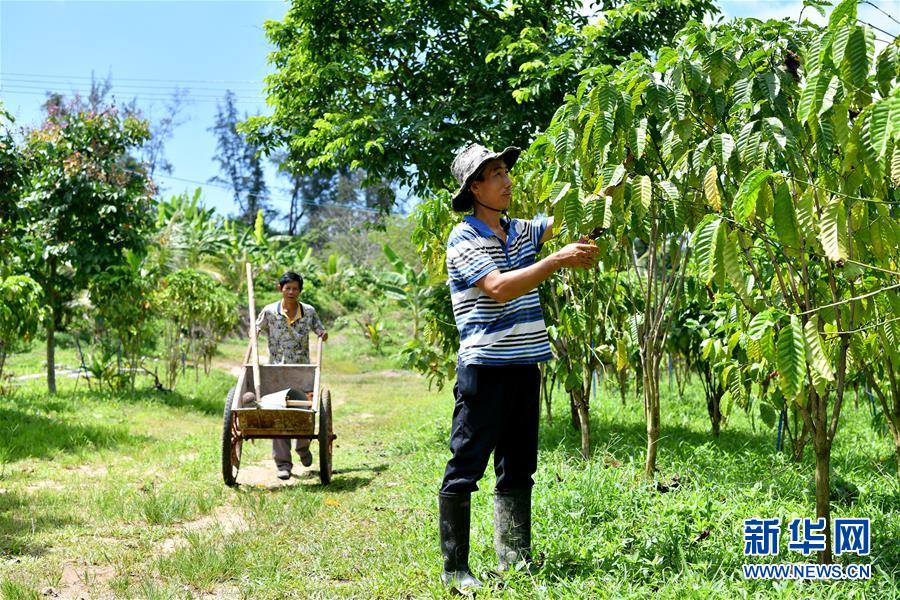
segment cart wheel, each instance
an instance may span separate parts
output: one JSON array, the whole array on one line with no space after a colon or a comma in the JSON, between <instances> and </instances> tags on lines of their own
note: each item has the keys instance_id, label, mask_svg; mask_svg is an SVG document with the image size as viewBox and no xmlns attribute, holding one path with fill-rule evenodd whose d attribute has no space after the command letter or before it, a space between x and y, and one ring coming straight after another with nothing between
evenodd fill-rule
<instances>
[{"instance_id":1,"label":"cart wheel","mask_svg":"<svg viewBox=\"0 0 900 600\"><path fill-rule=\"evenodd\" d=\"M332 454L333 432L332 412L330 391L324 388L321 398L321 403L319 409L319 429L318 436L319 446L320 478L322 485L326 485L331 481L332 473Z\"/></svg>"},{"instance_id":2,"label":"cart wheel","mask_svg":"<svg viewBox=\"0 0 900 600\"><path fill-rule=\"evenodd\" d=\"M240 463L242 444L242 440L238 431L236 418L232 413L232 405L236 388L232 388L229 392L225 401L222 440L222 471L225 484L229 486L235 486Z\"/></svg>"}]
</instances>

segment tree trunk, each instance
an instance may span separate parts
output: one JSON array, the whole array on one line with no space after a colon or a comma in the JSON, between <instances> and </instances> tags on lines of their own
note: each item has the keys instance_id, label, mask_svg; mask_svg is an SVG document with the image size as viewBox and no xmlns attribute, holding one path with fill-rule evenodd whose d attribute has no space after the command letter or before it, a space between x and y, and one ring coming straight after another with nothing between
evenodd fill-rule
<instances>
[{"instance_id":1,"label":"tree trunk","mask_svg":"<svg viewBox=\"0 0 900 600\"><path fill-rule=\"evenodd\" d=\"M581 424L579 415L579 411L577 405L574 392L569 392L570 400L571 424L573 429L580 430Z\"/></svg>"},{"instance_id":2,"label":"tree trunk","mask_svg":"<svg viewBox=\"0 0 900 600\"><path fill-rule=\"evenodd\" d=\"M50 257L49 262L49 275L47 286L50 308L50 313L47 331L47 375L48 391L50 395L55 395L57 390L55 376L55 330L57 319L57 304L55 290L54 286L56 278L56 257Z\"/></svg>"},{"instance_id":3,"label":"tree trunk","mask_svg":"<svg viewBox=\"0 0 900 600\"><path fill-rule=\"evenodd\" d=\"M49 394L55 395L57 391L55 376L55 323L56 317L55 310L52 310L47 329L46 351L47 361L47 381Z\"/></svg>"},{"instance_id":4,"label":"tree trunk","mask_svg":"<svg viewBox=\"0 0 900 600\"><path fill-rule=\"evenodd\" d=\"M7 355L4 342L0 339L0 394L2 394L3 384L3 373L5 365Z\"/></svg>"},{"instance_id":5,"label":"tree trunk","mask_svg":"<svg viewBox=\"0 0 900 600\"><path fill-rule=\"evenodd\" d=\"M897 475L899 481L900 479L900 432L895 432L893 437L894 437L896 459Z\"/></svg>"},{"instance_id":6,"label":"tree trunk","mask_svg":"<svg viewBox=\"0 0 900 600\"><path fill-rule=\"evenodd\" d=\"M797 412L796 406L793 406L791 411L794 416L794 422L795 430L802 424L799 434L790 436L792 450L791 461L797 463L802 463L803 455L810 431L808 426L804 420L800 419L800 423L798 423ZM790 432L787 426L789 419L785 418L785 430Z\"/></svg>"},{"instance_id":7,"label":"tree trunk","mask_svg":"<svg viewBox=\"0 0 900 600\"><path fill-rule=\"evenodd\" d=\"M645 412L647 427L647 448L645 468L645 475L646 479L652 479L656 470L656 460L660 429L660 412L658 378L658 368L648 364L645 368L644 383L644 392Z\"/></svg>"},{"instance_id":8,"label":"tree trunk","mask_svg":"<svg viewBox=\"0 0 900 600\"><path fill-rule=\"evenodd\" d=\"M720 433L720 426L722 417L720 407L720 401L721 395L714 393L707 398L707 406L712 428L712 432L715 437L719 437Z\"/></svg>"},{"instance_id":9,"label":"tree trunk","mask_svg":"<svg viewBox=\"0 0 900 600\"><path fill-rule=\"evenodd\" d=\"M830 507L830 445L827 441L827 435L823 431L820 435L817 431L816 440L816 468L815 472L816 494L816 519L824 518L826 526L825 530L826 542L825 550L817 553L819 564L830 564L832 560L832 549Z\"/></svg>"},{"instance_id":10,"label":"tree trunk","mask_svg":"<svg viewBox=\"0 0 900 600\"><path fill-rule=\"evenodd\" d=\"M582 392L575 401L579 420L581 436L581 454L586 461L590 455L590 433L589 418L587 398Z\"/></svg>"},{"instance_id":11,"label":"tree trunk","mask_svg":"<svg viewBox=\"0 0 900 600\"><path fill-rule=\"evenodd\" d=\"M619 390L621 401L622 406L625 407L626 405L627 383L627 377L625 369L617 371L617 375L619 386Z\"/></svg>"}]
</instances>

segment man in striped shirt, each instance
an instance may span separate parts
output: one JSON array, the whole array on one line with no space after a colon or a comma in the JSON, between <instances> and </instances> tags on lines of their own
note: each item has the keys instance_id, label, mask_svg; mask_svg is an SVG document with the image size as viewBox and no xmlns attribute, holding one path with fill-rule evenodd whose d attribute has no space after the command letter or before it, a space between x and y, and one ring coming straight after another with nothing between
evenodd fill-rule
<instances>
[{"instance_id":1,"label":"man in striped shirt","mask_svg":"<svg viewBox=\"0 0 900 600\"><path fill-rule=\"evenodd\" d=\"M552 237L553 218L526 220L502 218L510 202L512 186L509 173L522 150L511 146L497 154L476 143L459 152L450 169L460 186L451 203L457 212L473 211L449 235L447 250L448 282L460 343L449 459L439 495L440 529L444 583L461 589L478 587L481 583L469 572L468 559L471 491L475 491L493 450L496 481L494 510L495 546L501 571L529 557L532 477L537 467L540 374L537 364L552 357L536 287L560 268L590 268L597 263L597 247L592 244L573 243L540 260L535 259L543 243Z\"/></svg>"}]
</instances>

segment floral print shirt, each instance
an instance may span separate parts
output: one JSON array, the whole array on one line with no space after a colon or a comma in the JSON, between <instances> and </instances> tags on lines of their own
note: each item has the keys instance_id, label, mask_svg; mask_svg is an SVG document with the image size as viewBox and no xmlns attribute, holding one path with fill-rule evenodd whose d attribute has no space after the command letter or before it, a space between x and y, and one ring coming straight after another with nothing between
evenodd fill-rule
<instances>
[{"instance_id":1,"label":"floral print shirt","mask_svg":"<svg viewBox=\"0 0 900 600\"><path fill-rule=\"evenodd\" d=\"M309 364L309 332L314 331L320 338L326 331L314 308L310 305L300 302L300 309L292 321L282 307L282 302L278 301L264 307L257 320L257 334L265 334L268 338L269 364Z\"/></svg>"}]
</instances>

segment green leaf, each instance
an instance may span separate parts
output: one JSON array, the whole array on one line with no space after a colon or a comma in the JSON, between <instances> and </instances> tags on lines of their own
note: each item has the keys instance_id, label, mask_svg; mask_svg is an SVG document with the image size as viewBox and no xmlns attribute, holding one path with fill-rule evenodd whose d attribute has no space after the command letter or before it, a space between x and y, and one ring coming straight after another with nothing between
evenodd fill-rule
<instances>
[{"instance_id":1,"label":"green leaf","mask_svg":"<svg viewBox=\"0 0 900 600\"><path fill-rule=\"evenodd\" d=\"M739 223L746 223L751 219L754 213L758 196L761 188L772 174L768 169L754 169L745 178L741 184L732 206L734 217Z\"/></svg>"},{"instance_id":2,"label":"green leaf","mask_svg":"<svg viewBox=\"0 0 900 600\"><path fill-rule=\"evenodd\" d=\"M741 266L738 247L733 234L723 237L721 249L721 255L724 271L736 293L740 296L746 305L752 306L752 300L747 292L747 284Z\"/></svg>"},{"instance_id":3,"label":"green leaf","mask_svg":"<svg viewBox=\"0 0 900 600\"><path fill-rule=\"evenodd\" d=\"M746 78L738 81L734 86L734 101L736 107L746 103L750 103L752 100L752 79Z\"/></svg>"},{"instance_id":4,"label":"green leaf","mask_svg":"<svg viewBox=\"0 0 900 600\"><path fill-rule=\"evenodd\" d=\"M857 14L857 4L858 0L842 0L833 10L829 18L829 29L834 30L845 16L851 21L855 21Z\"/></svg>"},{"instance_id":5,"label":"green leaf","mask_svg":"<svg viewBox=\"0 0 900 600\"><path fill-rule=\"evenodd\" d=\"M646 214L649 210L652 198L652 181L648 176L642 175L637 180L637 197L641 206Z\"/></svg>"},{"instance_id":6,"label":"green leaf","mask_svg":"<svg viewBox=\"0 0 900 600\"><path fill-rule=\"evenodd\" d=\"M733 402L732 397L730 391L726 391L722 396L720 400L720 411L722 415L727 418L730 414L732 409Z\"/></svg>"},{"instance_id":7,"label":"green leaf","mask_svg":"<svg viewBox=\"0 0 900 600\"><path fill-rule=\"evenodd\" d=\"M832 62L836 67L840 67L843 61L850 34L855 25L850 23L845 23L838 27L834 34L831 52Z\"/></svg>"},{"instance_id":8,"label":"green leaf","mask_svg":"<svg viewBox=\"0 0 900 600\"><path fill-rule=\"evenodd\" d=\"M881 96L887 96L890 92L893 85L893 80L896 78L898 69L898 55L896 47L890 45L885 47L879 55L876 64L876 78Z\"/></svg>"},{"instance_id":9,"label":"green leaf","mask_svg":"<svg viewBox=\"0 0 900 600\"><path fill-rule=\"evenodd\" d=\"M678 53L675 49L667 46L662 46L657 53L657 61L654 66L654 70L661 73L666 71L673 63L677 61Z\"/></svg>"},{"instance_id":10,"label":"green leaf","mask_svg":"<svg viewBox=\"0 0 900 600\"><path fill-rule=\"evenodd\" d=\"M622 164L614 165L606 165L604 168L603 187L608 188L615 187L621 184L626 174L626 170Z\"/></svg>"},{"instance_id":11,"label":"green leaf","mask_svg":"<svg viewBox=\"0 0 900 600\"><path fill-rule=\"evenodd\" d=\"M797 200L795 207L798 229L801 238L810 241L814 240L818 234L818 230L813 195L814 191L812 187L808 187L804 192Z\"/></svg>"},{"instance_id":12,"label":"green leaf","mask_svg":"<svg viewBox=\"0 0 900 600\"><path fill-rule=\"evenodd\" d=\"M900 187L900 142L896 143L892 154L891 167L891 178L895 186ZM899 134L897 138L900 138Z\"/></svg>"},{"instance_id":13,"label":"green leaf","mask_svg":"<svg viewBox=\"0 0 900 600\"><path fill-rule=\"evenodd\" d=\"M628 353L626 340L621 337L617 339L616 346L616 367L618 371L621 371L627 367L629 362L628 359Z\"/></svg>"},{"instance_id":14,"label":"green leaf","mask_svg":"<svg viewBox=\"0 0 900 600\"><path fill-rule=\"evenodd\" d=\"M776 422L777 414L773 408L768 404L762 401L759 405L759 411L760 417L765 424L770 428L774 427Z\"/></svg>"},{"instance_id":15,"label":"green leaf","mask_svg":"<svg viewBox=\"0 0 900 600\"><path fill-rule=\"evenodd\" d=\"M893 104L892 98L884 98L874 104L865 124L865 138L869 147L875 154L878 161L882 160L886 153L891 136L891 111Z\"/></svg>"},{"instance_id":16,"label":"green leaf","mask_svg":"<svg viewBox=\"0 0 900 600\"><path fill-rule=\"evenodd\" d=\"M571 188L571 183L567 182L557 182L553 187L550 194L552 198L551 205L556 205L561 199L565 198Z\"/></svg>"},{"instance_id":17,"label":"green leaf","mask_svg":"<svg viewBox=\"0 0 900 600\"><path fill-rule=\"evenodd\" d=\"M717 181L718 175L716 166L712 165L708 170L704 178L704 189L707 201L712 208L717 212L721 212L721 200L718 188Z\"/></svg>"},{"instance_id":18,"label":"green leaf","mask_svg":"<svg viewBox=\"0 0 900 600\"><path fill-rule=\"evenodd\" d=\"M583 208L582 203L577 193L569 193L565 200L565 218L566 226L571 236L579 231L583 217Z\"/></svg>"},{"instance_id":19,"label":"green leaf","mask_svg":"<svg viewBox=\"0 0 900 600\"><path fill-rule=\"evenodd\" d=\"M646 143L648 119L642 118L634 129L634 134L632 148L632 152L635 158L641 158L644 154Z\"/></svg>"},{"instance_id":20,"label":"green leaf","mask_svg":"<svg viewBox=\"0 0 900 600\"><path fill-rule=\"evenodd\" d=\"M791 315L789 324L780 330L777 341L777 366L779 374L779 383L785 398L794 399L802 389L805 378L806 368L806 344L802 325L796 315Z\"/></svg>"},{"instance_id":21,"label":"green leaf","mask_svg":"<svg viewBox=\"0 0 900 600\"><path fill-rule=\"evenodd\" d=\"M585 204L585 221L586 229L591 229L597 227L609 228L612 220L612 204L613 200L611 196L604 196L593 193Z\"/></svg>"},{"instance_id":22,"label":"green leaf","mask_svg":"<svg viewBox=\"0 0 900 600\"><path fill-rule=\"evenodd\" d=\"M869 69L869 58L866 41L865 27L855 27L852 32L848 41L847 48L847 61L849 66L849 70L843 70L844 77L848 79L852 85L858 89L864 88L867 81Z\"/></svg>"},{"instance_id":23,"label":"green leaf","mask_svg":"<svg viewBox=\"0 0 900 600\"><path fill-rule=\"evenodd\" d=\"M812 109L816 96L816 91L819 80L822 76L817 72L806 79L799 103L797 107L797 117L800 123L806 123L812 113Z\"/></svg>"},{"instance_id":24,"label":"green leaf","mask_svg":"<svg viewBox=\"0 0 900 600\"><path fill-rule=\"evenodd\" d=\"M771 103L775 103L780 91L780 80L774 72L768 71L757 75L757 84L762 93Z\"/></svg>"},{"instance_id":25,"label":"green leaf","mask_svg":"<svg viewBox=\"0 0 900 600\"><path fill-rule=\"evenodd\" d=\"M771 310L765 310L755 315L749 323L747 333L751 339L757 341L761 340L765 333L774 326L773 316Z\"/></svg>"},{"instance_id":26,"label":"green leaf","mask_svg":"<svg viewBox=\"0 0 900 600\"><path fill-rule=\"evenodd\" d=\"M840 82L837 76L833 76L824 90L822 99L818 113L820 117L828 111L833 105L835 96L840 86Z\"/></svg>"},{"instance_id":27,"label":"green leaf","mask_svg":"<svg viewBox=\"0 0 900 600\"><path fill-rule=\"evenodd\" d=\"M809 366L813 384L816 389L820 394L824 393L828 383L834 381L834 375L829 361L825 354L820 336L814 320L810 319L804 326L804 333L806 345L806 359Z\"/></svg>"},{"instance_id":28,"label":"green leaf","mask_svg":"<svg viewBox=\"0 0 900 600\"><path fill-rule=\"evenodd\" d=\"M779 240L786 249L798 250L800 246L800 240L798 229L797 219L790 191L786 183L783 183L777 187L774 201L773 216L774 227Z\"/></svg>"},{"instance_id":29,"label":"green leaf","mask_svg":"<svg viewBox=\"0 0 900 600\"><path fill-rule=\"evenodd\" d=\"M707 285L712 281L716 274L716 261L717 247L720 237L719 231L722 223L721 218L713 215L707 215L700 223L693 234L694 254L700 279Z\"/></svg>"},{"instance_id":30,"label":"green leaf","mask_svg":"<svg viewBox=\"0 0 900 600\"><path fill-rule=\"evenodd\" d=\"M733 399L741 406L745 406L745 396L746 396L741 367L737 365L731 370L728 379L728 391Z\"/></svg>"},{"instance_id":31,"label":"green leaf","mask_svg":"<svg viewBox=\"0 0 900 600\"><path fill-rule=\"evenodd\" d=\"M685 118L687 110L687 103L685 95L678 87L670 91L669 98L669 109L674 120L681 120Z\"/></svg>"},{"instance_id":32,"label":"green leaf","mask_svg":"<svg viewBox=\"0 0 900 600\"><path fill-rule=\"evenodd\" d=\"M565 124L562 124L562 129L557 135L555 141L556 157L558 162L563 166L568 164L574 152L575 144L575 132Z\"/></svg>"},{"instance_id":33,"label":"green leaf","mask_svg":"<svg viewBox=\"0 0 900 600\"><path fill-rule=\"evenodd\" d=\"M716 134L713 138L713 142L716 153L721 159L721 163L724 169L726 167L735 147L734 139L728 134Z\"/></svg>"},{"instance_id":34,"label":"green leaf","mask_svg":"<svg viewBox=\"0 0 900 600\"><path fill-rule=\"evenodd\" d=\"M842 199L838 196L832 196L822 210L822 216L820 224L819 238L826 256L831 260L839 264L844 262L848 256L847 234L848 236L846 216Z\"/></svg>"},{"instance_id":35,"label":"green leaf","mask_svg":"<svg viewBox=\"0 0 900 600\"><path fill-rule=\"evenodd\" d=\"M831 41L830 33L823 36L815 36L807 50L805 69L808 74L818 73L820 68L821 62L822 49L828 45Z\"/></svg>"}]
</instances>

